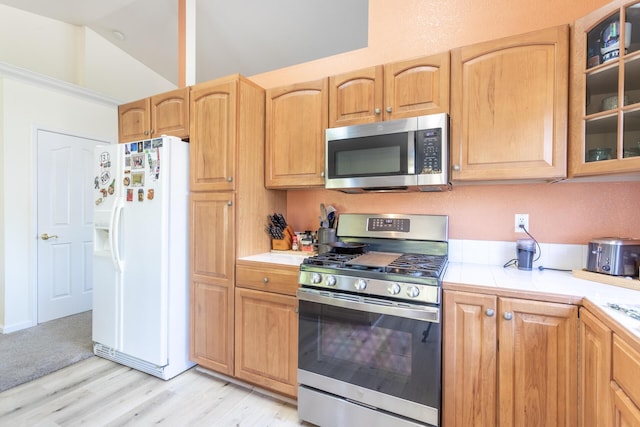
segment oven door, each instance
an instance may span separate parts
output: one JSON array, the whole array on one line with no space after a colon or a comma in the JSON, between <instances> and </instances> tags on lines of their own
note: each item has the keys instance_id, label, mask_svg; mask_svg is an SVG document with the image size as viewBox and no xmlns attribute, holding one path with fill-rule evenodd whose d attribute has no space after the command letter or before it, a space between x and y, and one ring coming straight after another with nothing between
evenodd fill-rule
<instances>
[{"instance_id":1,"label":"oven door","mask_svg":"<svg viewBox=\"0 0 640 427\"><path fill-rule=\"evenodd\" d=\"M396 304L389 301L366 298L361 296L300 288L297 293L299 300L299 339L298 380L301 386L340 397L349 401L433 425L439 425L441 402L441 328L439 307L422 305ZM331 408L314 408L321 411L331 411ZM306 404L299 399L299 410Z\"/></svg>"}]
</instances>

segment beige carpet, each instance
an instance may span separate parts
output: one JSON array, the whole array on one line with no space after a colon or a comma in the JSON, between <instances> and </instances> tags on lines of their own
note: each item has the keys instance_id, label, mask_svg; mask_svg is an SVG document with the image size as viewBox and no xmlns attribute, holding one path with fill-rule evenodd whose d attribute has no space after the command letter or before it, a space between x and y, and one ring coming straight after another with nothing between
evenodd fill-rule
<instances>
[{"instance_id":1,"label":"beige carpet","mask_svg":"<svg viewBox=\"0 0 640 427\"><path fill-rule=\"evenodd\" d=\"M93 356L93 352L91 335L92 311L82 313L43 323L33 327L8 334L0 334L0 392L40 377L52 372Z\"/></svg>"}]
</instances>

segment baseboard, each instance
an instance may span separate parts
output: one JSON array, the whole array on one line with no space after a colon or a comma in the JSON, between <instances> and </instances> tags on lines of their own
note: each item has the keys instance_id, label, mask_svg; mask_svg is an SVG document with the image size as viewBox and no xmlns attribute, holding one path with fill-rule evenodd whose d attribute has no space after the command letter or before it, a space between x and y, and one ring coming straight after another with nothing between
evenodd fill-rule
<instances>
[{"instance_id":1,"label":"baseboard","mask_svg":"<svg viewBox=\"0 0 640 427\"><path fill-rule=\"evenodd\" d=\"M0 325L0 334L6 334L14 332L36 326L36 324L32 322L23 322L21 323L20 323L8 326L4 325Z\"/></svg>"},{"instance_id":2,"label":"baseboard","mask_svg":"<svg viewBox=\"0 0 640 427\"><path fill-rule=\"evenodd\" d=\"M196 365L195 370L223 381L232 383L241 387L246 388L277 400L284 402L293 406L297 408L297 400L286 397L277 393L273 392L243 381L239 379L222 374L216 372L205 368L199 365Z\"/></svg>"}]
</instances>

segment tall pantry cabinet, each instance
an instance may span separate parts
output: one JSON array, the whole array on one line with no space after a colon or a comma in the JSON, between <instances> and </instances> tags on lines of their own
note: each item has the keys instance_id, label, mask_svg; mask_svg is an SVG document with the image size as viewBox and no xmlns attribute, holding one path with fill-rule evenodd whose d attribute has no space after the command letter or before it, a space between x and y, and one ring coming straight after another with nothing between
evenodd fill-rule
<instances>
[{"instance_id":1,"label":"tall pantry cabinet","mask_svg":"<svg viewBox=\"0 0 640 427\"><path fill-rule=\"evenodd\" d=\"M190 355L192 360L205 368L227 375L234 375L234 322L235 264L238 257L269 251L270 243L264 232L266 215L271 212L284 212L286 208L286 192L264 189L264 126L265 91L249 80L237 74L193 86L191 91L190 154L190 272L191 334Z\"/></svg>"}]
</instances>

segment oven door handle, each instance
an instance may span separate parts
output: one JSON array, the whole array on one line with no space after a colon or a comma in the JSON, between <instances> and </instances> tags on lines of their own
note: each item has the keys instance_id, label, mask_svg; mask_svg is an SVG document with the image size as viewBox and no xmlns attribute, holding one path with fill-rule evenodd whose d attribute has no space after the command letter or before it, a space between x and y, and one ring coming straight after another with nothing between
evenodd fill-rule
<instances>
[{"instance_id":1,"label":"oven door handle","mask_svg":"<svg viewBox=\"0 0 640 427\"><path fill-rule=\"evenodd\" d=\"M299 288L296 294L299 300L334 306L343 308L394 316L436 323L440 323L440 309L437 307L399 303L391 301L371 298L354 295L337 293L328 291L320 291L303 288Z\"/></svg>"}]
</instances>

